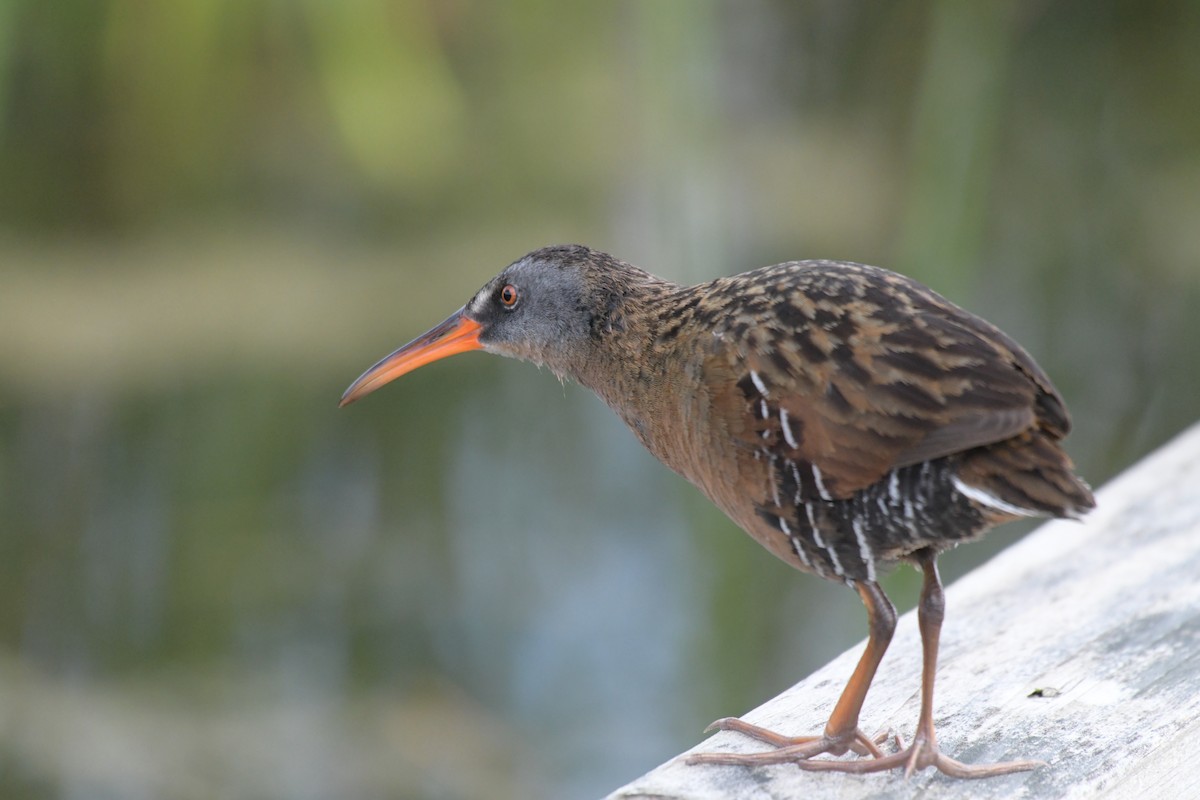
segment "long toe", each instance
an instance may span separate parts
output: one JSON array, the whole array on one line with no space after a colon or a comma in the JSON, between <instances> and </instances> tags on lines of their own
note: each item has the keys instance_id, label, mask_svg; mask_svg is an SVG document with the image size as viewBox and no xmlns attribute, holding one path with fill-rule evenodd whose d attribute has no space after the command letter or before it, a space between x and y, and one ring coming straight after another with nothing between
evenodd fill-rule
<instances>
[{"instance_id":1,"label":"long toe","mask_svg":"<svg viewBox=\"0 0 1200 800\"><path fill-rule=\"evenodd\" d=\"M889 739L889 732L885 731L872 738L857 728L849 736L833 738L827 735L807 736L786 736L765 728L748 723L738 718L731 717L717 720L706 728L706 732L717 730L737 732L771 746L772 750L755 753L697 753L688 757L687 764L760 765L794 762L808 759L821 754L840 755L849 751L876 759L885 757L878 745Z\"/></svg>"},{"instance_id":2,"label":"long toe","mask_svg":"<svg viewBox=\"0 0 1200 800\"><path fill-rule=\"evenodd\" d=\"M990 777L1032 770L1042 766L1046 766L1046 762L1035 760L1022 760L989 764L972 765L960 762L948 756L938 753L932 764L937 769L944 774L952 777L973 779Z\"/></svg>"},{"instance_id":3,"label":"long toe","mask_svg":"<svg viewBox=\"0 0 1200 800\"><path fill-rule=\"evenodd\" d=\"M897 753L874 759L849 761L822 760L807 760L795 762L799 768L811 771L832 771L859 774L887 771L893 769L903 769L906 778L916 770L933 767L947 776L965 779L980 779L1031 770L1046 764L1042 761L1026 760L976 765L966 764L941 753L936 744L925 740L919 739Z\"/></svg>"}]
</instances>

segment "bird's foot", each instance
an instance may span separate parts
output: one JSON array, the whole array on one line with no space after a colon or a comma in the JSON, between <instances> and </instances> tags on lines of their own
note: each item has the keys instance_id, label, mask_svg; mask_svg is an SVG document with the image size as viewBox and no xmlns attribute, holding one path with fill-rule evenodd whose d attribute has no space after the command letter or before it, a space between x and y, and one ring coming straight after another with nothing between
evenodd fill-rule
<instances>
[{"instance_id":1,"label":"bird's foot","mask_svg":"<svg viewBox=\"0 0 1200 800\"><path fill-rule=\"evenodd\" d=\"M825 761L798 763L799 768L817 771L837 771L860 774L884 771L903 767L906 779L916 770L933 767L947 776L965 779L979 779L1026 771L1045 766L1045 762L1037 760L1024 760L986 764L967 764L941 753L934 736L923 734L919 728L912 745L905 748L900 737L896 736L897 752L880 759L856 762L839 762Z\"/></svg>"},{"instance_id":2,"label":"bird's foot","mask_svg":"<svg viewBox=\"0 0 1200 800\"><path fill-rule=\"evenodd\" d=\"M980 765L966 764L941 753L934 738L919 734L909 747L904 747L899 735L895 737L898 752L885 755L877 748L891 736L887 731L870 738L859 729L844 739L826 736L788 737L734 718L726 718L713 723L707 730L730 730L739 732L770 745L776 749L757 753L700 753L689 756L686 763L752 766L791 763L804 770L863 774L903 769L906 778L918 770L932 767L951 777L970 779L984 778L1031 770L1043 766L1046 762L1029 760ZM815 759L819 754L841 755L848 751L871 757L854 760Z\"/></svg>"},{"instance_id":3,"label":"bird's foot","mask_svg":"<svg viewBox=\"0 0 1200 800\"><path fill-rule=\"evenodd\" d=\"M746 722L737 717L718 719L705 729L706 733L717 730L738 732L774 747L776 749L758 753L699 753L688 756L688 764L761 765L794 762L800 763L817 755L825 753L836 755L853 752L861 756L870 756L872 761L885 757L878 745L889 739L890 733L886 730L872 738L857 728L843 736L836 737L827 735L789 737Z\"/></svg>"}]
</instances>

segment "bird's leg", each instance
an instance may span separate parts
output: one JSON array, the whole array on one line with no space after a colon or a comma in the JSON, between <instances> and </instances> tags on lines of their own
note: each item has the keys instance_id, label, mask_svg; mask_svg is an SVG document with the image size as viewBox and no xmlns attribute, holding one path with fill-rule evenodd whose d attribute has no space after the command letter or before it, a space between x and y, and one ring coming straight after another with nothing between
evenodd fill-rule
<instances>
[{"instance_id":1,"label":"bird's leg","mask_svg":"<svg viewBox=\"0 0 1200 800\"><path fill-rule=\"evenodd\" d=\"M855 586L868 611L869 637L865 650L831 714L823 734L819 736L788 737L735 718L724 718L713 723L705 730L727 730L739 732L773 746L775 750L749 754L727 753L703 753L690 756L687 763L754 765L798 761L823 753L838 755L851 751L879 759L884 757L877 745L887 738L886 734L875 738L869 737L858 728L859 715L868 690L893 635L896 623L895 609L876 582L858 582Z\"/></svg>"},{"instance_id":2,"label":"bird's leg","mask_svg":"<svg viewBox=\"0 0 1200 800\"><path fill-rule=\"evenodd\" d=\"M910 746L897 753L873 760L853 762L823 761L798 762L799 767L810 770L829 770L858 773L874 772L903 767L907 778L915 770L932 766L947 775L960 778L982 778L1029 770L1045 764L1040 761L1017 761L983 765L968 765L942 754L938 748L933 717L933 696L941 626L944 616L944 595L936 565L936 552L925 548L914 555L924 574L923 587L918 612L918 624L922 639L923 661L920 714L914 739Z\"/></svg>"},{"instance_id":3,"label":"bird's leg","mask_svg":"<svg viewBox=\"0 0 1200 800\"><path fill-rule=\"evenodd\" d=\"M933 717L933 698L940 632L944 616L944 595L936 563L936 552L926 548L915 555L924 575L922 592L918 613L919 629L922 637L923 663L920 714L914 740L908 749L896 755L905 756L905 776L911 775L914 770L932 766L947 775L962 778L980 778L1030 770L1045 764L1040 761L1015 761L984 765L968 765L940 753L938 748Z\"/></svg>"}]
</instances>

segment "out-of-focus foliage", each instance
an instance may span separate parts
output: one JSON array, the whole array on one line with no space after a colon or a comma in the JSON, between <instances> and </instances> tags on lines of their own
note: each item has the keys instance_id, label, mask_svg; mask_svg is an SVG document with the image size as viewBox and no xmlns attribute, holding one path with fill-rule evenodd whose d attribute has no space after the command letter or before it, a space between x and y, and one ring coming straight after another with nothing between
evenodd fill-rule
<instances>
[{"instance_id":1,"label":"out-of-focus foliage","mask_svg":"<svg viewBox=\"0 0 1200 800\"><path fill-rule=\"evenodd\" d=\"M1200 47L1200 5L1180 0L837 2L662 0L590 3L387 0L4 0L0 8L0 665L0 795L32 797L582 797L598 795L694 742L709 719L744 711L866 632L854 594L777 565L691 490L651 460L594 399L528 367L473 355L424 369L348 410L333 409L343 386L379 356L442 318L513 257L551 241L586 241L677 280L698 280L792 258L833 256L906 271L999 324L1032 351L1064 393L1078 423L1068 446L1085 474L1098 484L1197 418L1200 407ZM1013 539L1000 531L943 559L952 577ZM900 605L910 605L916 582L902 569L887 583Z\"/></svg>"},{"instance_id":2,"label":"out-of-focus foliage","mask_svg":"<svg viewBox=\"0 0 1200 800\"><path fill-rule=\"evenodd\" d=\"M619 142L606 141L606 118L621 101L605 55L628 11L615 6L567 10L550 3L525 1L478 11L453 3L392 0L261 2L202 0L152 5L133 0L67 0L51 4L12 0L4 6L4 39L0 47L0 96L7 100L2 121L3 214L12 225L93 230L143 228L198 213L263 212L284 217L308 211L336 222L374 220L393 232L418 227L409 216L481 209L511 193L514 179L582 194L616 155Z\"/></svg>"}]
</instances>

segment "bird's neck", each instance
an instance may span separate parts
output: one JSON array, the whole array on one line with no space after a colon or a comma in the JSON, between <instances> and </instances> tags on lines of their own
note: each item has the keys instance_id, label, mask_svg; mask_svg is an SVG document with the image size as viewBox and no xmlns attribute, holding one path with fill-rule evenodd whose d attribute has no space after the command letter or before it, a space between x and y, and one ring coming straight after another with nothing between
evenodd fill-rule
<instances>
[{"instance_id":1,"label":"bird's neck","mask_svg":"<svg viewBox=\"0 0 1200 800\"><path fill-rule=\"evenodd\" d=\"M578 357L568 371L582 385L592 390L614 408L633 391L651 379L648 369L652 367L654 342L661 323L661 310L678 286L645 273L634 273L623 277L619 284L602 289L604 311L593 321L590 342L577 351Z\"/></svg>"},{"instance_id":2,"label":"bird's neck","mask_svg":"<svg viewBox=\"0 0 1200 800\"><path fill-rule=\"evenodd\" d=\"M681 380L685 359L680 358L678 340L662 335L678 315L678 308L686 303L692 290L641 272L630 284L624 285L615 300L610 317L597 333L585 359L571 370L573 377L582 385L590 389L622 418L643 444L672 467L670 453L663 452L663 429L678 420L681 397L676 395L687 390L687 381Z\"/></svg>"}]
</instances>

